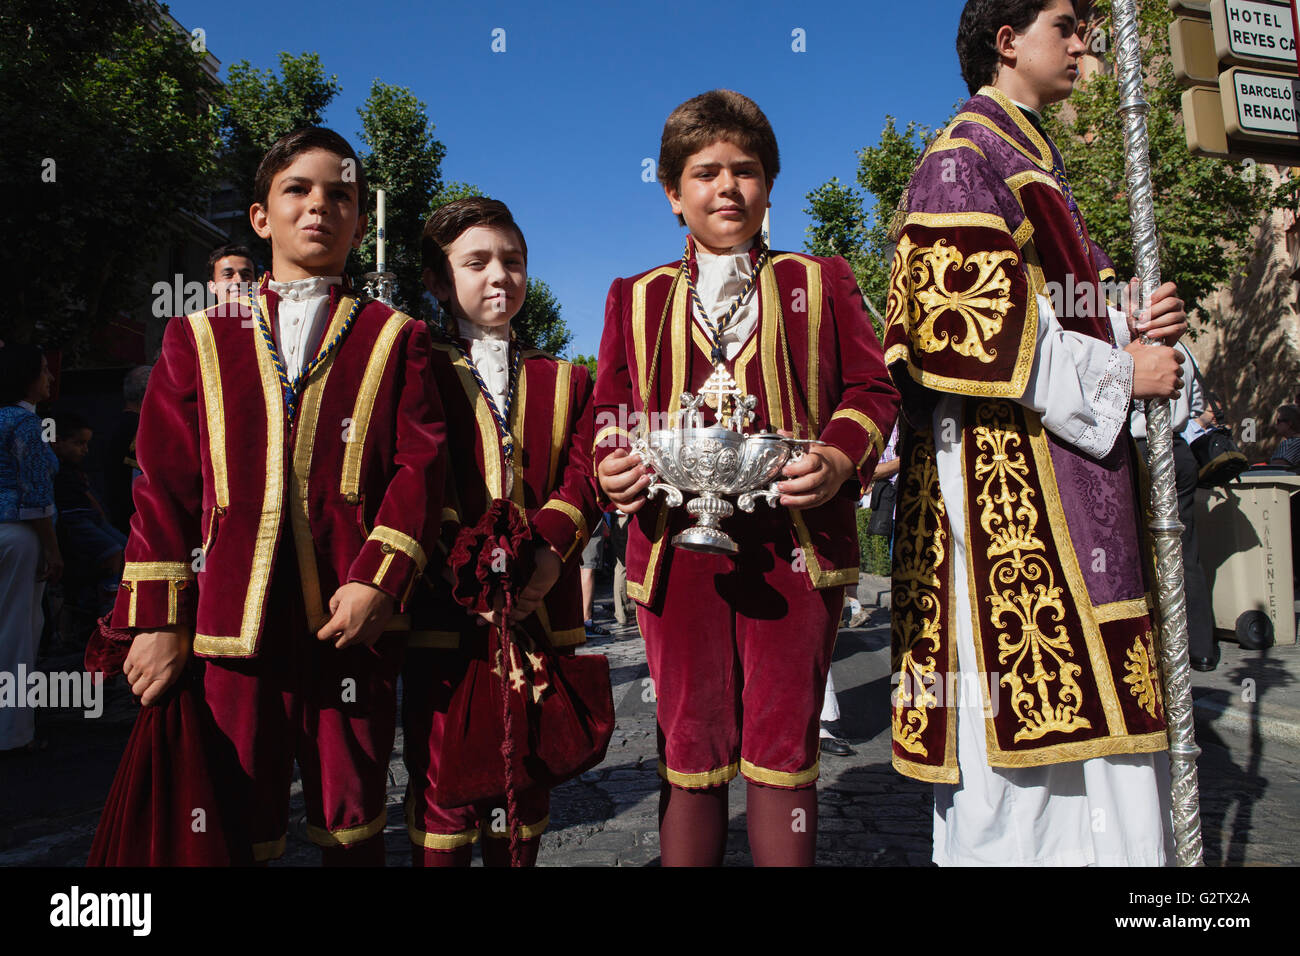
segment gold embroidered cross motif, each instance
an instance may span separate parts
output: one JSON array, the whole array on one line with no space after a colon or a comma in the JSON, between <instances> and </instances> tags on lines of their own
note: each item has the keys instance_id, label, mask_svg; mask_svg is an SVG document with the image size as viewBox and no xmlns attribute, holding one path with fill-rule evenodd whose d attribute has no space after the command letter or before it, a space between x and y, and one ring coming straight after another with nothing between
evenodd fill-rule
<instances>
[{"instance_id":1,"label":"gold embroidered cross motif","mask_svg":"<svg viewBox=\"0 0 1300 956\"><path fill-rule=\"evenodd\" d=\"M1159 699L1158 677L1152 665L1152 657L1145 639L1151 636L1149 631L1145 637L1137 637L1132 648L1128 649L1126 653L1128 660L1125 664L1126 675L1122 679L1125 684L1129 685L1130 693L1138 699L1138 704L1154 719L1157 715L1157 703Z\"/></svg>"},{"instance_id":2,"label":"gold embroidered cross motif","mask_svg":"<svg viewBox=\"0 0 1300 956\"><path fill-rule=\"evenodd\" d=\"M1011 282L1003 263L1015 266L1020 262L1015 252L1007 251L980 251L966 257L944 239L938 239L932 247L918 247L905 236L900 239L890 280L887 324L904 321L914 347L932 353L949 349L987 364L995 359L998 350L986 348L986 343L1001 332L1004 321L1013 304L1010 294ZM955 314L961 318L965 328L961 337L936 327L940 319ZM961 273L974 273L974 279L962 290L948 284Z\"/></svg>"},{"instance_id":3,"label":"gold embroidered cross motif","mask_svg":"<svg viewBox=\"0 0 1300 956\"><path fill-rule=\"evenodd\" d=\"M522 695L523 690L527 683L525 679L525 673L520 663L517 650L513 645L511 645L509 657L510 657L510 667L509 676L511 689Z\"/></svg>"},{"instance_id":4,"label":"gold embroidered cross motif","mask_svg":"<svg viewBox=\"0 0 1300 956\"><path fill-rule=\"evenodd\" d=\"M531 688L534 703L540 702L545 690L550 686L544 675L543 667L545 660L543 656L529 651L526 655L534 676Z\"/></svg>"},{"instance_id":5,"label":"gold embroidered cross motif","mask_svg":"<svg viewBox=\"0 0 1300 956\"><path fill-rule=\"evenodd\" d=\"M515 638L509 644L508 661L509 687L523 697L526 687L534 703L540 702L550 685L545 665L546 661L545 656L535 652L535 645L532 639L522 634L516 634ZM493 674L501 678L505 672L503 669L500 649L498 649L492 670ZM523 648L523 657L520 656L520 644ZM526 659L527 667L523 666Z\"/></svg>"},{"instance_id":6,"label":"gold embroidered cross motif","mask_svg":"<svg viewBox=\"0 0 1300 956\"><path fill-rule=\"evenodd\" d=\"M988 401L977 406L972 436L979 453L974 461L974 477L984 485L975 500L982 508L979 524L990 537L985 557L994 560L989 572L989 622L996 628L999 664L1013 663L998 683L1011 689L1011 706L1021 725L1013 740L1037 739L1051 732L1069 733L1092 726L1079 712L1084 694L1076 679L1083 667L1073 662L1074 649L1062 620L1066 617L1061 588L1055 584L1053 569L1044 556L1045 546L1035 532L1039 517L1028 482L1029 466L1024 454L1016 450L1022 444L1007 403Z\"/></svg>"}]
</instances>

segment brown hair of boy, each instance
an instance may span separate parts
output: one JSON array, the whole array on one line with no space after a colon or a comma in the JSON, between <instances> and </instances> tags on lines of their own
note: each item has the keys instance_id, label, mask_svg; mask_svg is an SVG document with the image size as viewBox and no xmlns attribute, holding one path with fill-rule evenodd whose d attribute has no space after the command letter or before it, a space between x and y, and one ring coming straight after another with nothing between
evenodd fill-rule
<instances>
[{"instance_id":1,"label":"brown hair of boy","mask_svg":"<svg viewBox=\"0 0 1300 956\"><path fill-rule=\"evenodd\" d=\"M718 140L725 140L758 157L763 167L769 191L780 169L779 152L775 135L766 116L754 101L735 91L720 89L701 94L679 105L668 117L663 128L657 174L661 185L680 192L680 181L688 158ZM685 225L685 219L678 215L679 224Z\"/></svg>"},{"instance_id":2,"label":"brown hair of boy","mask_svg":"<svg viewBox=\"0 0 1300 956\"><path fill-rule=\"evenodd\" d=\"M518 237L526 265L527 259L527 246L522 231L514 219L508 207L503 202L483 197L470 197L449 202L435 209L426 222L422 233L421 244L422 267L448 277L446 251L459 236L469 229L478 226L496 227L513 229Z\"/></svg>"},{"instance_id":3,"label":"brown hair of boy","mask_svg":"<svg viewBox=\"0 0 1300 956\"><path fill-rule=\"evenodd\" d=\"M352 177L345 170L344 181L354 180L357 188L357 204L359 212L364 213L368 207L368 187L363 165L346 139L332 130L321 127L306 127L294 131L280 138L265 155L258 167L254 181L253 201L266 207L271 185L275 175L290 165L298 155L314 150L322 150L334 154L350 164Z\"/></svg>"}]
</instances>

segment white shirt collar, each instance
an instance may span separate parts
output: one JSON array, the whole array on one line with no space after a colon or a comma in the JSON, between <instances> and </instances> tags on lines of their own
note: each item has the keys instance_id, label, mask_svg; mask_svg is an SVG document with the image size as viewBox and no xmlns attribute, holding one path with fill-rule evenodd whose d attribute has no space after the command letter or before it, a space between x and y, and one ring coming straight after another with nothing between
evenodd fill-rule
<instances>
[{"instance_id":1,"label":"white shirt collar","mask_svg":"<svg viewBox=\"0 0 1300 956\"><path fill-rule=\"evenodd\" d=\"M34 414L35 412L35 405L25 400L20 400L17 404L21 407Z\"/></svg>"},{"instance_id":2,"label":"white shirt collar","mask_svg":"<svg viewBox=\"0 0 1300 956\"><path fill-rule=\"evenodd\" d=\"M695 248L697 263L701 270L725 262L730 262L745 275L752 271L752 265L748 253L753 244L753 238L735 246L726 253L718 254L711 253L696 241Z\"/></svg>"},{"instance_id":3,"label":"white shirt collar","mask_svg":"<svg viewBox=\"0 0 1300 956\"><path fill-rule=\"evenodd\" d=\"M509 323L498 326L485 326L463 318L458 318L458 327L462 337L472 340L487 339L492 340L505 341L509 340L510 330Z\"/></svg>"},{"instance_id":4,"label":"white shirt collar","mask_svg":"<svg viewBox=\"0 0 1300 956\"><path fill-rule=\"evenodd\" d=\"M301 299L308 299L323 295L327 295L331 286L342 284L342 276L315 276L282 282L271 279L268 283L268 287L282 298Z\"/></svg>"},{"instance_id":5,"label":"white shirt collar","mask_svg":"<svg viewBox=\"0 0 1300 956\"><path fill-rule=\"evenodd\" d=\"M1042 116L1040 112L1014 99L1010 101L1027 114L1037 123L1041 125L1043 122Z\"/></svg>"}]
</instances>

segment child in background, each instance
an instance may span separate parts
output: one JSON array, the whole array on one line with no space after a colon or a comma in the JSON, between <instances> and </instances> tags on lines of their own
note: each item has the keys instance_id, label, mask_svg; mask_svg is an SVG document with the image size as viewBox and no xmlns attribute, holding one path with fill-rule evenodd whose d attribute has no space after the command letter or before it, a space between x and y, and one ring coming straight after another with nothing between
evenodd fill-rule
<instances>
[{"instance_id":1,"label":"child in background","mask_svg":"<svg viewBox=\"0 0 1300 956\"><path fill-rule=\"evenodd\" d=\"M518 343L509 325L525 302L527 247L521 230L502 202L475 196L438 207L426 224L421 245L425 286L440 303L446 322L434 344L432 366L446 412L449 462L441 547L450 553L462 527L474 527L495 499L510 499L526 517L535 547L535 571L520 595L511 621L525 646L534 640L565 651L585 641L578 563L583 544L601 519L589 451L593 437L590 378L587 369ZM483 859L486 866L509 865L509 839L504 810L487 802L448 809L436 805L438 775L457 771L443 764L444 736L464 729L447 726L448 709L472 658L487 659L487 630L482 619L455 602L447 579L427 573L414 607L403 681L403 731L408 772L407 821L415 866L468 866L474 845L483 835ZM549 790L537 785L518 794L522 863L532 865L548 820Z\"/></svg>"},{"instance_id":2,"label":"child in background","mask_svg":"<svg viewBox=\"0 0 1300 956\"><path fill-rule=\"evenodd\" d=\"M95 587L93 606L97 614L103 614L112 608L121 578L123 553L127 537L112 526L105 511L91 490L89 478L83 467L93 434L88 422L77 413L64 411L56 415L53 450L59 461L59 470L54 479L55 501L58 512L57 527L67 568L69 585L74 579L92 582Z\"/></svg>"}]
</instances>

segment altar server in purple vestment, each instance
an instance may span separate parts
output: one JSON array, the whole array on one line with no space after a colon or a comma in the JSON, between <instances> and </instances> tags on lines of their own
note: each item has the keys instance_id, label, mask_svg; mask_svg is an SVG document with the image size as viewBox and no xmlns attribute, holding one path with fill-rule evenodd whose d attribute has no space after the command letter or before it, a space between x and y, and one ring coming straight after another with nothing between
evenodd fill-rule
<instances>
[{"instance_id":1,"label":"altar server in purple vestment","mask_svg":"<svg viewBox=\"0 0 1300 956\"><path fill-rule=\"evenodd\" d=\"M963 11L956 45L971 98L929 148L914 173L901 213L887 309L886 361L903 396L903 434L893 559L893 763L901 773L936 784L933 859L945 865L1164 865L1170 850L1165 720L1149 544L1144 541L1135 454L1127 425L1131 399L1176 396L1181 383L1180 358L1171 346L1187 327L1184 309L1171 282L1161 287L1139 315L1109 306L1099 273L1100 254L1073 199L1062 157L1043 129L1039 110L1070 95L1084 48L1071 0L969 0ZM1139 344L1139 332L1165 344Z\"/></svg>"}]
</instances>

